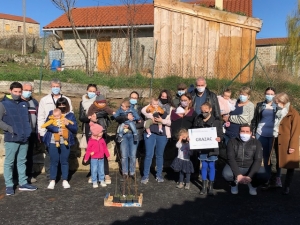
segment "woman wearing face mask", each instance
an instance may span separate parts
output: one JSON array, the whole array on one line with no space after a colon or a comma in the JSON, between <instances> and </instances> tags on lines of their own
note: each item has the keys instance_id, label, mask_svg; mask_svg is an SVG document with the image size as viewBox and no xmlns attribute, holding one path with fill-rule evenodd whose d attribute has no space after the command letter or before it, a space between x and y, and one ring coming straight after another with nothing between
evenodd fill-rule
<instances>
[{"instance_id":1,"label":"woman wearing face mask","mask_svg":"<svg viewBox=\"0 0 300 225\"><path fill-rule=\"evenodd\" d=\"M202 149L199 158L202 164L201 174L202 176L202 188L200 192L201 195L206 195L208 190L208 195L214 195L213 186L215 178L215 162L218 158L219 150L219 148L215 148L213 149ZM198 115L195 119L193 128L201 128L216 127L217 132L217 136L216 141L220 142L222 140L223 134L222 126L220 121L215 119L215 118L212 114L212 107L210 103L206 102L202 104L201 109L201 114ZM207 181L209 177L209 182L207 182Z\"/></svg>"},{"instance_id":2,"label":"woman wearing face mask","mask_svg":"<svg viewBox=\"0 0 300 225\"><path fill-rule=\"evenodd\" d=\"M142 143L143 137L143 125L144 123L143 120L140 122L135 124L137 130L138 136L138 141L134 141L134 136L131 130L129 125L124 125L124 128L129 130L123 135L123 139L121 143L117 142L116 145L116 149L118 153L117 155L120 159L120 169L124 178L125 179L129 179L129 175L133 180L135 177L136 160L137 154L137 149L143 149ZM141 118L141 108L138 102L139 98L138 92L134 91L130 93L129 98L130 108L134 108ZM125 122L129 120L133 121L135 119L131 113L126 115L121 115L115 118L119 125Z\"/></svg>"},{"instance_id":3,"label":"woman wearing face mask","mask_svg":"<svg viewBox=\"0 0 300 225\"><path fill-rule=\"evenodd\" d=\"M290 188L291 183L293 178L295 168L299 168L299 149L300 121L299 114L292 106L286 93L279 93L274 97L274 101L277 105L277 111L275 117L275 122L273 131L274 141L274 149L276 157L275 157L278 162L279 167L287 169L286 177L284 184L283 194L289 194ZM271 153L271 164L273 164L273 159L274 154Z\"/></svg>"},{"instance_id":4,"label":"woman wearing face mask","mask_svg":"<svg viewBox=\"0 0 300 225\"><path fill-rule=\"evenodd\" d=\"M276 105L273 100L276 93L274 87L268 87L265 91L265 101L257 103L255 110L254 117L252 121L253 135L255 135L256 139L260 141L262 145L263 149L263 161L265 169L268 175L269 175L270 181L261 188L266 189L270 186L269 185L278 187L282 187L281 178L280 179L281 174L281 170L276 163L276 174L272 174L271 178L271 165L269 165L269 160L273 142L273 132L276 110Z\"/></svg>"},{"instance_id":5,"label":"woman wearing face mask","mask_svg":"<svg viewBox=\"0 0 300 225\"><path fill-rule=\"evenodd\" d=\"M173 100L173 105L176 107L180 105L180 98L183 94L187 92L187 85L183 83L181 83L177 85L177 92Z\"/></svg>"},{"instance_id":6,"label":"woman wearing face mask","mask_svg":"<svg viewBox=\"0 0 300 225\"><path fill-rule=\"evenodd\" d=\"M153 156L155 152L156 160L156 179L158 183L164 182L162 175L163 166L164 160L164 151L169 137L171 137L170 128L171 123L170 118L171 111L173 110L172 97L168 90L162 90L159 95L158 100L159 98L159 104L164 110L164 114L160 117L154 117L146 112L146 110L149 105L145 106L142 111L146 118L152 118L154 123L150 126L151 134L149 138L146 138L146 133L144 133L144 140L146 153L144 163L143 177L140 183L146 184L149 180L150 168L152 161ZM163 132L159 132L157 123L161 123Z\"/></svg>"},{"instance_id":7,"label":"woman wearing face mask","mask_svg":"<svg viewBox=\"0 0 300 225\"><path fill-rule=\"evenodd\" d=\"M65 120L61 122L63 122L68 130L69 130L68 145L65 145L63 137L61 138L59 147L56 146L53 133L59 133L61 132L57 126L49 125L51 126L46 127L47 131L43 139L43 141L48 148L49 153L50 157L50 182L47 189L54 189L55 185L56 176L57 176L58 163L62 164L61 165L62 177L63 180L62 185L65 188L70 188L68 181L69 164L68 162L70 151L71 146L75 144L75 138L74 138L76 134L78 129L76 119L74 113L70 112L70 106L66 98L63 97L58 99L57 98L56 107L57 108L61 109L61 113L65 115ZM53 114L53 111L50 111L48 117ZM70 120L74 124L69 123Z\"/></svg>"},{"instance_id":8,"label":"woman wearing face mask","mask_svg":"<svg viewBox=\"0 0 300 225\"><path fill-rule=\"evenodd\" d=\"M239 129L241 124L246 124L250 125L254 115L254 104L249 100L251 93L251 89L248 87L242 87L240 90L240 94L235 106L235 110L230 112L229 120L230 124L227 128L226 126L226 131L224 137L226 146L229 140L229 139L239 137Z\"/></svg>"}]
</instances>

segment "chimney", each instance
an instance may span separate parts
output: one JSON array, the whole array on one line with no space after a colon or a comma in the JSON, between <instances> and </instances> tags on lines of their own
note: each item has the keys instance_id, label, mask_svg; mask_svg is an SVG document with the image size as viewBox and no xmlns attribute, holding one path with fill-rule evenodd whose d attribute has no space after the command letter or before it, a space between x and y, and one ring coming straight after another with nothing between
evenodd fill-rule
<instances>
[{"instance_id":1,"label":"chimney","mask_svg":"<svg viewBox=\"0 0 300 225\"><path fill-rule=\"evenodd\" d=\"M219 10L223 10L223 0L215 0L215 8L218 8Z\"/></svg>"}]
</instances>

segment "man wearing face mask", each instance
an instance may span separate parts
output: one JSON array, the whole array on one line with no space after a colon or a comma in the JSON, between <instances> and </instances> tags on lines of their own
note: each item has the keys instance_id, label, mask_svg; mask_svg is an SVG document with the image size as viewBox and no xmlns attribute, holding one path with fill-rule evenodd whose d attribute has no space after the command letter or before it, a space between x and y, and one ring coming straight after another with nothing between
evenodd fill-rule
<instances>
[{"instance_id":1,"label":"man wearing face mask","mask_svg":"<svg viewBox=\"0 0 300 225\"><path fill-rule=\"evenodd\" d=\"M224 167L223 172L223 178L230 183L231 189L231 194L238 194L238 184L247 184L249 188L249 195L257 195L257 187L267 182L268 180L268 176L265 170L261 165L263 153L262 146L260 142L252 137L252 133L250 125L245 124L240 126L240 130L239 137L230 139L227 145L227 156L228 164Z\"/></svg>"},{"instance_id":2,"label":"man wearing face mask","mask_svg":"<svg viewBox=\"0 0 300 225\"><path fill-rule=\"evenodd\" d=\"M198 115L201 114L201 110L200 108L203 103L208 102L212 105L212 115L216 118L214 119L220 120L221 116L220 115L220 108L219 103L217 97L217 95L209 90L207 87L206 81L204 77L198 77L196 81L196 88L191 93L191 94L193 98L193 106L195 110Z\"/></svg>"},{"instance_id":3,"label":"man wearing face mask","mask_svg":"<svg viewBox=\"0 0 300 225\"><path fill-rule=\"evenodd\" d=\"M32 131L28 141L28 150L27 155L26 170L26 174L28 177L28 182L29 180L31 184L32 183L36 182L36 180L33 176L33 151L34 149L40 141L39 139L38 141L37 126L37 120L38 104L39 106L38 101L31 96L32 94L33 88L31 83L27 82L28 83L23 83L23 89L22 93L21 98L29 104L29 108L28 108L30 123Z\"/></svg>"},{"instance_id":4,"label":"man wearing face mask","mask_svg":"<svg viewBox=\"0 0 300 225\"><path fill-rule=\"evenodd\" d=\"M21 99L22 89L22 85L18 82L13 82L10 86L10 95L5 95L0 104L0 129L4 130L5 151L4 174L5 183L6 187L6 195L14 195L13 170L15 159L17 160L17 164L19 185L19 190L28 191L33 191L37 189L35 186L28 184L26 173L26 158L28 147L28 139L30 136L32 130L30 126L30 122L28 114L28 103Z\"/></svg>"},{"instance_id":5,"label":"man wearing face mask","mask_svg":"<svg viewBox=\"0 0 300 225\"><path fill-rule=\"evenodd\" d=\"M60 80L54 78L51 82L51 93L42 98L39 103L38 120L37 122L38 126L38 132L40 136L40 140L43 140L43 136L44 136L46 132L46 128L41 128L42 124L44 124L50 111L55 109L56 100L62 97L63 97L67 99L70 107L70 111L74 110L73 109L71 102L71 100L65 96L61 94L61 84ZM49 177L50 171L50 160L49 155L47 149L45 152L45 170L47 177Z\"/></svg>"},{"instance_id":6,"label":"man wearing face mask","mask_svg":"<svg viewBox=\"0 0 300 225\"><path fill-rule=\"evenodd\" d=\"M181 83L177 85L177 92L174 99L173 100L173 104L175 107L179 106L180 102L180 97L187 92L187 85L183 83Z\"/></svg>"}]
</instances>

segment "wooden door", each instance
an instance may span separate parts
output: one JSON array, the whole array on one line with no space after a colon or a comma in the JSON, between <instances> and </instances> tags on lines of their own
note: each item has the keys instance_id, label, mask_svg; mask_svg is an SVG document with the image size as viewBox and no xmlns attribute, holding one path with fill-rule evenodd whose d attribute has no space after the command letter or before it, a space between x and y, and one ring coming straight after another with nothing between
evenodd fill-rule
<instances>
[{"instance_id":1,"label":"wooden door","mask_svg":"<svg viewBox=\"0 0 300 225\"><path fill-rule=\"evenodd\" d=\"M111 39L109 38L102 38L98 40L97 50L98 54L98 61L97 59L98 67L98 71L107 72L109 71L111 63Z\"/></svg>"}]
</instances>

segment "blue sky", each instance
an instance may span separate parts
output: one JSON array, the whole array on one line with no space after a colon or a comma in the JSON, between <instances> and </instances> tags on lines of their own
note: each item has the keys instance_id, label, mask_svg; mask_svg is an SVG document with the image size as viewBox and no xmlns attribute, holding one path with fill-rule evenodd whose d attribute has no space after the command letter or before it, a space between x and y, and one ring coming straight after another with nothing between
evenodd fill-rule
<instances>
[{"instance_id":1,"label":"blue sky","mask_svg":"<svg viewBox=\"0 0 300 225\"><path fill-rule=\"evenodd\" d=\"M253 17L259 18L263 20L263 26L261 31L257 34L257 38L283 37L287 36L286 24L286 20L287 16L293 12L296 8L297 4L297 0L253 0ZM52 4L51 0L26 0L26 16L31 18L39 22L41 26L41 28L49 23L55 19L63 13ZM22 16L22 0L8 0L1 6L0 13L4 13ZM108 5L118 5L122 4L122 0L77 0L77 7L87 6ZM136 0L136 2L145 2L143 1L153 2L149 0Z\"/></svg>"}]
</instances>

